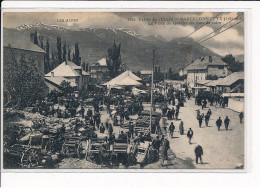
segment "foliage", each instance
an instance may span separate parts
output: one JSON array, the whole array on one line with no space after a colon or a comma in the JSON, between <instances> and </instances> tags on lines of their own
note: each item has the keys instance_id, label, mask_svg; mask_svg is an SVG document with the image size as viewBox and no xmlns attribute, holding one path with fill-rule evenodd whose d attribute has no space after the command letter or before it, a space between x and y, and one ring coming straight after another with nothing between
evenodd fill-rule
<instances>
[{"instance_id":1,"label":"foliage","mask_svg":"<svg viewBox=\"0 0 260 194\"><path fill-rule=\"evenodd\" d=\"M61 64L62 62L62 54L61 41L61 37L58 36L57 39L57 54L58 64Z\"/></svg>"},{"instance_id":2,"label":"foliage","mask_svg":"<svg viewBox=\"0 0 260 194\"><path fill-rule=\"evenodd\" d=\"M164 80L164 72L163 74L160 70L160 65L157 69L157 67L155 67L154 74L154 82L156 83Z\"/></svg>"},{"instance_id":3,"label":"foliage","mask_svg":"<svg viewBox=\"0 0 260 194\"><path fill-rule=\"evenodd\" d=\"M35 31L34 36L34 44L38 45L38 42L37 31Z\"/></svg>"},{"instance_id":4,"label":"foliage","mask_svg":"<svg viewBox=\"0 0 260 194\"><path fill-rule=\"evenodd\" d=\"M222 59L223 61L229 65L229 70L233 72L245 71L244 70L244 63L243 63L236 61L235 56L234 58L232 54L229 55L227 55L223 58Z\"/></svg>"},{"instance_id":5,"label":"foliage","mask_svg":"<svg viewBox=\"0 0 260 194\"><path fill-rule=\"evenodd\" d=\"M112 78L116 77L119 73L120 68L122 64L121 53L120 55L121 44L120 44L117 46L114 40L114 44L113 47L108 49L108 56L106 57L106 61L109 72L109 76Z\"/></svg>"},{"instance_id":6,"label":"foliage","mask_svg":"<svg viewBox=\"0 0 260 194\"><path fill-rule=\"evenodd\" d=\"M75 55L73 52L73 60L72 58L73 63L74 63L79 66L81 66L81 59L79 50L78 43L76 43L75 46Z\"/></svg>"},{"instance_id":7,"label":"foliage","mask_svg":"<svg viewBox=\"0 0 260 194\"><path fill-rule=\"evenodd\" d=\"M50 60L50 52L49 48L50 50L49 39L47 39L46 44L45 52L46 51L44 58L44 67L45 73L49 73L47 72L51 71Z\"/></svg>"},{"instance_id":8,"label":"foliage","mask_svg":"<svg viewBox=\"0 0 260 194\"><path fill-rule=\"evenodd\" d=\"M206 80L218 80L220 78L216 75L207 75L206 78Z\"/></svg>"},{"instance_id":9,"label":"foliage","mask_svg":"<svg viewBox=\"0 0 260 194\"><path fill-rule=\"evenodd\" d=\"M64 80L63 82L62 80L60 87L61 85L61 89L62 91L65 95L69 93L73 92L73 88L71 87L70 82Z\"/></svg>"},{"instance_id":10,"label":"foliage","mask_svg":"<svg viewBox=\"0 0 260 194\"><path fill-rule=\"evenodd\" d=\"M67 53L66 48L66 42L65 40L63 47L63 61L66 61L66 57Z\"/></svg>"},{"instance_id":11,"label":"foliage","mask_svg":"<svg viewBox=\"0 0 260 194\"><path fill-rule=\"evenodd\" d=\"M4 107L14 107L22 108L30 105L36 101L36 99L40 98L43 90L45 86L43 76L41 76L36 67L32 58L26 61L24 56L22 55L19 61L16 60L14 50L12 49L5 54L4 61L4 85L3 89L4 99Z\"/></svg>"},{"instance_id":12,"label":"foliage","mask_svg":"<svg viewBox=\"0 0 260 194\"><path fill-rule=\"evenodd\" d=\"M71 61L71 50L69 46L68 51L68 61Z\"/></svg>"}]
</instances>

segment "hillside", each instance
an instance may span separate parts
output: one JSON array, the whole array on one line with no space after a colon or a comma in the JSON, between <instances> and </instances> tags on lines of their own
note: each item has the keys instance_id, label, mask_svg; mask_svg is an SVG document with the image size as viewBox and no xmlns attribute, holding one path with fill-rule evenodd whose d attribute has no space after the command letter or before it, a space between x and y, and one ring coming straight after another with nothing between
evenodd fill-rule
<instances>
[{"instance_id":1,"label":"hillside","mask_svg":"<svg viewBox=\"0 0 260 194\"><path fill-rule=\"evenodd\" d=\"M136 32L121 28L114 29L106 28L101 28L95 29L89 28L76 30L65 28L58 27L60 26L38 23L34 25L24 25L14 29L10 29L4 28L4 36L13 36L14 34L24 39L29 39L31 32L37 31L39 36L43 36L44 45L48 36L50 43L50 52L57 50L56 49L56 37L59 35L62 39L62 45L65 39L67 43L74 51L74 43L79 42L80 53L82 60L91 63L104 57L107 55L107 49L112 46L115 39L116 43L121 43L121 54L123 62L129 69L134 71L151 69L152 60L152 50L156 49L156 64L161 66L162 72L165 68L166 72L171 67L174 73L178 72L180 68L188 62L188 51L180 50L195 42L190 38L183 38L173 39L172 41L168 42L158 35L154 35L149 37L144 37L137 33ZM191 48L194 61L199 57L205 55L217 55L201 45Z\"/></svg>"}]
</instances>

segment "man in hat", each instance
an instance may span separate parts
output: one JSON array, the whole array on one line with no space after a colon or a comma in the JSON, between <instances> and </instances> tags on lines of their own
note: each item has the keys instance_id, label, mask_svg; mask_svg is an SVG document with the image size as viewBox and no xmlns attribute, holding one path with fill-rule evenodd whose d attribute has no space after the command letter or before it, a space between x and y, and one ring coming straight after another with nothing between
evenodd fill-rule
<instances>
[{"instance_id":1,"label":"man in hat","mask_svg":"<svg viewBox=\"0 0 260 194\"><path fill-rule=\"evenodd\" d=\"M227 131L229 126L230 120L228 117L227 115L224 121L226 131Z\"/></svg>"},{"instance_id":2,"label":"man in hat","mask_svg":"<svg viewBox=\"0 0 260 194\"><path fill-rule=\"evenodd\" d=\"M190 127L187 134L187 136L189 140L189 144L191 144L191 140L193 136L193 131Z\"/></svg>"},{"instance_id":3,"label":"man in hat","mask_svg":"<svg viewBox=\"0 0 260 194\"><path fill-rule=\"evenodd\" d=\"M202 163L203 148L199 145L197 146L196 146L195 150L194 150L196 158L196 164L198 164L198 160L199 158L202 165L203 161Z\"/></svg>"},{"instance_id":4,"label":"man in hat","mask_svg":"<svg viewBox=\"0 0 260 194\"><path fill-rule=\"evenodd\" d=\"M171 138L173 138L173 135L175 127L172 121L169 127L169 130Z\"/></svg>"},{"instance_id":5,"label":"man in hat","mask_svg":"<svg viewBox=\"0 0 260 194\"><path fill-rule=\"evenodd\" d=\"M221 128L222 122L221 117L219 117L219 118L216 122L217 128L218 126L218 131L220 131L220 126Z\"/></svg>"}]
</instances>

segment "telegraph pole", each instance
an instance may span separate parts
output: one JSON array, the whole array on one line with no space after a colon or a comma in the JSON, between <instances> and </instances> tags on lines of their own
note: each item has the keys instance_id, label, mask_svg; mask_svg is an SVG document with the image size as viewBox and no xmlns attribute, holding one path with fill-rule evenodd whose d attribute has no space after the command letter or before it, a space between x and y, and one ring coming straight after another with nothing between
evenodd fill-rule
<instances>
[{"instance_id":1,"label":"telegraph pole","mask_svg":"<svg viewBox=\"0 0 260 194\"><path fill-rule=\"evenodd\" d=\"M154 82L153 84L154 80L154 73L155 59L155 50L153 50L153 54L152 65L152 72L151 87L151 103L150 118L150 130L151 132L152 124L152 118L153 104L153 86Z\"/></svg>"}]
</instances>

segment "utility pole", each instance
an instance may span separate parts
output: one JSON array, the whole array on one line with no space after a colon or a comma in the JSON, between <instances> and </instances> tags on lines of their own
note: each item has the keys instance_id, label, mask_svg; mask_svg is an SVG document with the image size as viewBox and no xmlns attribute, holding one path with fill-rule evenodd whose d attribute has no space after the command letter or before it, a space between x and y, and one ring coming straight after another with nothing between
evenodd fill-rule
<instances>
[{"instance_id":1,"label":"utility pole","mask_svg":"<svg viewBox=\"0 0 260 194\"><path fill-rule=\"evenodd\" d=\"M150 130L151 132L152 124L152 118L153 104L153 89L154 75L155 58L155 50L153 50L153 54L152 65L152 72L151 87L151 103L150 118Z\"/></svg>"}]
</instances>

